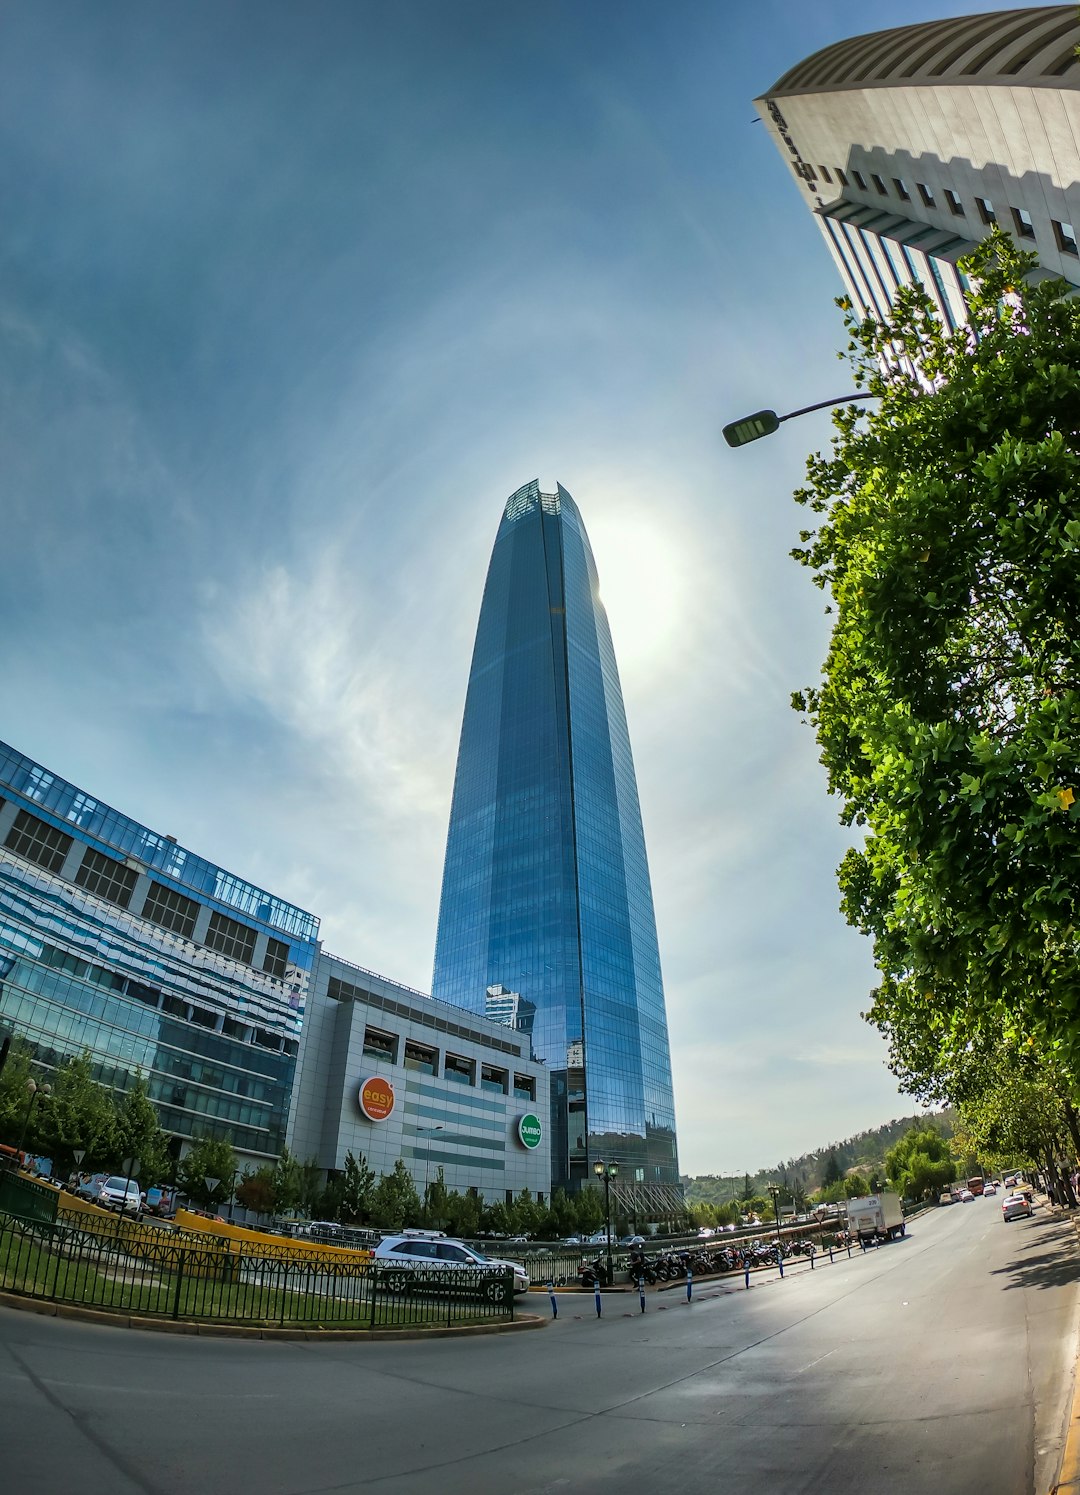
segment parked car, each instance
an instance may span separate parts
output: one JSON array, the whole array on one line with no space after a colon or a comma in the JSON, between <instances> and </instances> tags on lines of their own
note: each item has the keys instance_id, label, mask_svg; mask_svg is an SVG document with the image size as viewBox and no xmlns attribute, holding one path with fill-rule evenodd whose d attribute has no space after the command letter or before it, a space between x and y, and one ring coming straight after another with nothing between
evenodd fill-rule
<instances>
[{"instance_id":1,"label":"parked car","mask_svg":"<svg viewBox=\"0 0 1080 1495\"><path fill-rule=\"evenodd\" d=\"M100 1187L94 1201L108 1208L131 1213L137 1215L141 1213L142 1205L142 1196L137 1182L133 1179L127 1179L121 1176L110 1176L105 1178Z\"/></svg>"},{"instance_id":2,"label":"parked car","mask_svg":"<svg viewBox=\"0 0 1080 1495\"><path fill-rule=\"evenodd\" d=\"M562 1245L576 1246L583 1244L582 1238L577 1235L572 1235L562 1239Z\"/></svg>"},{"instance_id":3,"label":"parked car","mask_svg":"<svg viewBox=\"0 0 1080 1495\"><path fill-rule=\"evenodd\" d=\"M621 1239L620 1244L625 1247L641 1246L645 1244L645 1237L638 1234L631 1234Z\"/></svg>"},{"instance_id":4,"label":"parked car","mask_svg":"<svg viewBox=\"0 0 1080 1495\"><path fill-rule=\"evenodd\" d=\"M1003 1223L1018 1217L1031 1217L1033 1213L1033 1208L1030 1200L1022 1193L1017 1192L1006 1196L1002 1202Z\"/></svg>"},{"instance_id":5,"label":"parked car","mask_svg":"<svg viewBox=\"0 0 1080 1495\"><path fill-rule=\"evenodd\" d=\"M943 1191L940 1195L938 1203L942 1206L950 1205L955 1202L955 1197L951 1191Z\"/></svg>"},{"instance_id":6,"label":"parked car","mask_svg":"<svg viewBox=\"0 0 1080 1495\"><path fill-rule=\"evenodd\" d=\"M74 1189L75 1196L96 1202L102 1185L107 1181L109 1174L95 1174L88 1176L82 1177Z\"/></svg>"},{"instance_id":7,"label":"parked car","mask_svg":"<svg viewBox=\"0 0 1080 1495\"><path fill-rule=\"evenodd\" d=\"M375 1248L374 1255L378 1270L378 1281L388 1292L401 1293L426 1287L473 1290L492 1302L499 1302L505 1287L500 1273L510 1269L513 1274L513 1290L515 1294L528 1292L530 1279L524 1267L518 1263L488 1257L463 1242L448 1238L436 1232L418 1232L409 1234L384 1237Z\"/></svg>"}]
</instances>

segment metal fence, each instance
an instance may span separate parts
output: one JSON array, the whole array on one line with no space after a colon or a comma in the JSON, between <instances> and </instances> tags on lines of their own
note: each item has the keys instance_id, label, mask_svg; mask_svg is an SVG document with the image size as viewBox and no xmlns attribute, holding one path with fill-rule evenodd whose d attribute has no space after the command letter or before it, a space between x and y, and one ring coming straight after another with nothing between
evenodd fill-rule
<instances>
[{"instance_id":1,"label":"metal fence","mask_svg":"<svg viewBox=\"0 0 1080 1495\"><path fill-rule=\"evenodd\" d=\"M53 1223L0 1212L0 1287L20 1295L150 1317L267 1326L386 1328L443 1326L514 1319L513 1273L503 1269L457 1269L451 1277L437 1270L398 1266L338 1251L289 1253L287 1248L236 1249L205 1239L196 1244L169 1231L126 1230L124 1222L105 1221L91 1229L64 1221Z\"/></svg>"}]
</instances>

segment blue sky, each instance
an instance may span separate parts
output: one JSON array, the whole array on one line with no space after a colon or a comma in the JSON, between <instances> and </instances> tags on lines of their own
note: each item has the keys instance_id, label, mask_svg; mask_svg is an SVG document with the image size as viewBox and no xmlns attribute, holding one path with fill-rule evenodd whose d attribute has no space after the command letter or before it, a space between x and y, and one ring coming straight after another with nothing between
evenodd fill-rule
<instances>
[{"instance_id":1,"label":"blue sky","mask_svg":"<svg viewBox=\"0 0 1080 1495\"><path fill-rule=\"evenodd\" d=\"M879 1040L858 1017L874 979L868 948L839 916L833 872L845 845L810 735L787 705L790 691L814 680L827 643L821 596L788 555L801 519L789 496L828 422L815 416L740 454L722 445L720 425L763 404L788 409L844 391L837 280L820 238L750 102L795 61L845 34L957 13L949 4L717 4L615 0L540 5L478 0L96 4L0 2L0 494L4 523L0 733L15 746L160 831L318 913L332 950L421 989L429 986L443 848L467 672L487 562L505 497L530 478L565 483L589 527L621 668L649 848L668 999L682 1166L693 1173L757 1167L903 1113Z\"/></svg>"}]
</instances>

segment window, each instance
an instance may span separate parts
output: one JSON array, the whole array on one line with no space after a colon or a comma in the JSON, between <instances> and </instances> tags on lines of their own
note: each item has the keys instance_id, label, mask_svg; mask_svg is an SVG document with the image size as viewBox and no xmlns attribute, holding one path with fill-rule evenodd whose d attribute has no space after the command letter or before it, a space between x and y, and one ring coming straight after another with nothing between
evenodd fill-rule
<instances>
[{"instance_id":1,"label":"window","mask_svg":"<svg viewBox=\"0 0 1080 1495\"><path fill-rule=\"evenodd\" d=\"M211 916L205 942L208 947L233 959L250 964L254 949L256 933L254 929L215 911Z\"/></svg>"},{"instance_id":2,"label":"window","mask_svg":"<svg viewBox=\"0 0 1080 1495\"><path fill-rule=\"evenodd\" d=\"M363 1047L363 1053L365 1057L382 1060L392 1063L396 1063L397 1039L395 1035L369 1027L365 1031Z\"/></svg>"},{"instance_id":3,"label":"window","mask_svg":"<svg viewBox=\"0 0 1080 1495\"><path fill-rule=\"evenodd\" d=\"M470 1085L474 1084L475 1067L473 1061L447 1052L444 1063L444 1077L457 1083Z\"/></svg>"},{"instance_id":4,"label":"window","mask_svg":"<svg viewBox=\"0 0 1080 1495\"><path fill-rule=\"evenodd\" d=\"M976 197L975 202L981 221L988 226L997 223L997 218L992 203L989 199L982 197Z\"/></svg>"},{"instance_id":5,"label":"window","mask_svg":"<svg viewBox=\"0 0 1080 1495\"><path fill-rule=\"evenodd\" d=\"M142 912L144 917L164 928L188 938L193 934L199 909L198 903L154 880L145 901Z\"/></svg>"},{"instance_id":6,"label":"window","mask_svg":"<svg viewBox=\"0 0 1080 1495\"><path fill-rule=\"evenodd\" d=\"M852 175L858 187L863 191L867 190L867 183L862 173L857 170L853 170Z\"/></svg>"},{"instance_id":7,"label":"window","mask_svg":"<svg viewBox=\"0 0 1080 1495\"><path fill-rule=\"evenodd\" d=\"M935 207L936 204L934 194L930 187L926 184L918 181L916 185L923 204L929 207Z\"/></svg>"},{"instance_id":8,"label":"window","mask_svg":"<svg viewBox=\"0 0 1080 1495\"><path fill-rule=\"evenodd\" d=\"M435 1076L437 1072L437 1050L428 1046L407 1040L404 1050L404 1068Z\"/></svg>"},{"instance_id":9,"label":"window","mask_svg":"<svg viewBox=\"0 0 1080 1495\"><path fill-rule=\"evenodd\" d=\"M1078 246L1075 232L1071 224L1063 221L1051 220L1058 249L1063 253L1069 254L1074 256L1078 256Z\"/></svg>"},{"instance_id":10,"label":"window","mask_svg":"<svg viewBox=\"0 0 1080 1495\"><path fill-rule=\"evenodd\" d=\"M525 1099L535 1102L535 1080L530 1076L515 1074L514 1079L514 1098Z\"/></svg>"},{"instance_id":11,"label":"window","mask_svg":"<svg viewBox=\"0 0 1080 1495\"><path fill-rule=\"evenodd\" d=\"M944 191L944 196L953 215L958 216L965 216L965 211L961 199L952 189L946 188Z\"/></svg>"},{"instance_id":12,"label":"window","mask_svg":"<svg viewBox=\"0 0 1080 1495\"><path fill-rule=\"evenodd\" d=\"M910 193L903 179L897 177L892 179L898 195L903 201L910 201Z\"/></svg>"},{"instance_id":13,"label":"window","mask_svg":"<svg viewBox=\"0 0 1080 1495\"><path fill-rule=\"evenodd\" d=\"M284 978L286 974L289 954L289 944L269 937L263 963L263 970L276 978Z\"/></svg>"},{"instance_id":14,"label":"window","mask_svg":"<svg viewBox=\"0 0 1080 1495\"><path fill-rule=\"evenodd\" d=\"M461 1263L472 1264L475 1260L466 1249L455 1244L439 1242L436 1247L436 1254L439 1260L447 1260Z\"/></svg>"},{"instance_id":15,"label":"window","mask_svg":"<svg viewBox=\"0 0 1080 1495\"><path fill-rule=\"evenodd\" d=\"M839 183L845 188L848 184L848 178L846 172L841 168L837 167L835 170Z\"/></svg>"},{"instance_id":16,"label":"window","mask_svg":"<svg viewBox=\"0 0 1080 1495\"><path fill-rule=\"evenodd\" d=\"M485 1064L481 1068L481 1089L497 1093L506 1094L508 1078L507 1071Z\"/></svg>"},{"instance_id":17,"label":"window","mask_svg":"<svg viewBox=\"0 0 1080 1495\"><path fill-rule=\"evenodd\" d=\"M189 1015L188 1005L183 999L168 993L163 997L161 1006L163 1011L186 1021Z\"/></svg>"},{"instance_id":18,"label":"window","mask_svg":"<svg viewBox=\"0 0 1080 1495\"><path fill-rule=\"evenodd\" d=\"M509 1188L504 1190L505 1196L505 1204L510 1207L513 1203L513 1188Z\"/></svg>"},{"instance_id":19,"label":"window","mask_svg":"<svg viewBox=\"0 0 1080 1495\"><path fill-rule=\"evenodd\" d=\"M543 1205L545 1202L545 1196L544 1191L538 1190L536 1194L536 1200L539 1205Z\"/></svg>"},{"instance_id":20,"label":"window","mask_svg":"<svg viewBox=\"0 0 1080 1495\"><path fill-rule=\"evenodd\" d=\"M74 839L26 811L20 809L6 839L5 845L17 855L33 862L54 873L60 872Z\"/></svg>"},{"instance_id":21,"label":"window","mask_svg":"<svg viewBox=\"0 0 1080 1495\"><path fill-rule=\"evenodd\" d=\"M76 884L122 908L127 908L137 880L137 872L116 860L87 847L75 878Z\"/></svg>"},{"instance_id":22,"label":"window","mask_svg":"<svg viewBox=\"0 0 1080 1495\"><path fill-rule=\"evenodd\" d=\"M191 1012L191 1021L200 1026L213 1030L217 1028L218 1015L211 1011L194 1005Z\"/></svg>"},{"instance_id":23,"label":"window","mask_svg":"<svg viewBox=\"0 0 1080 1495\"><path fill-rule=\"evenodd\" d=\"M1013 207L1011 210L1018 237L1032 239L1036 237L1030 214L1024 209Z\"/></svg>"},{"instance_id":24,"label":"window","mask_svg":"<svg viewBox=\"0 0 1080 1495\"><path fill-rule=\"evenodd\" d=\"M248 1025L232 1017L224 1016L222 1026L222 1034L249 1043L251 1035Z\"/></svg>"},{"instance_id":25,"label":"window","mask_svg":"<svg viewBox=\"0 0 1080 1495\"><path fill-rule=\"evenodd\" d=\"M885 183L881 176L876 173L872 173L871 175L875 188L880 195L887 195L887 188Z\"/></svg>"},{"instance_id":26,"label":"window","mask_svg":"<svg viewBox=\"0 0 1080 1495\"><path fill-rule=\"evenodd\" d=\"M831 183L832 181L832 177L827 167L823 165L819 165L818 170L825 181Z\"/></svg>"}]
</instances>

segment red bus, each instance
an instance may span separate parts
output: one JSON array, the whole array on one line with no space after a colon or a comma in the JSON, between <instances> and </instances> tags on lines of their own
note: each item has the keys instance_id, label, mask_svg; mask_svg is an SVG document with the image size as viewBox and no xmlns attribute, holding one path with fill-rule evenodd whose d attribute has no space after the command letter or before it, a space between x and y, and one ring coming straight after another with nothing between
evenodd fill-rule
<instances>
[{"instance_id":1,"label":"red bus","mask_svg":"<svg viewBox=\"0 0 1080 1495\"><path fill-rule=\"evenodd\" d=\"M977 1176L967 1180L966 1186L971 1193L977 1196L983 1194L985 1181L983 1177Z\"/></svg>"}]
</instances>

